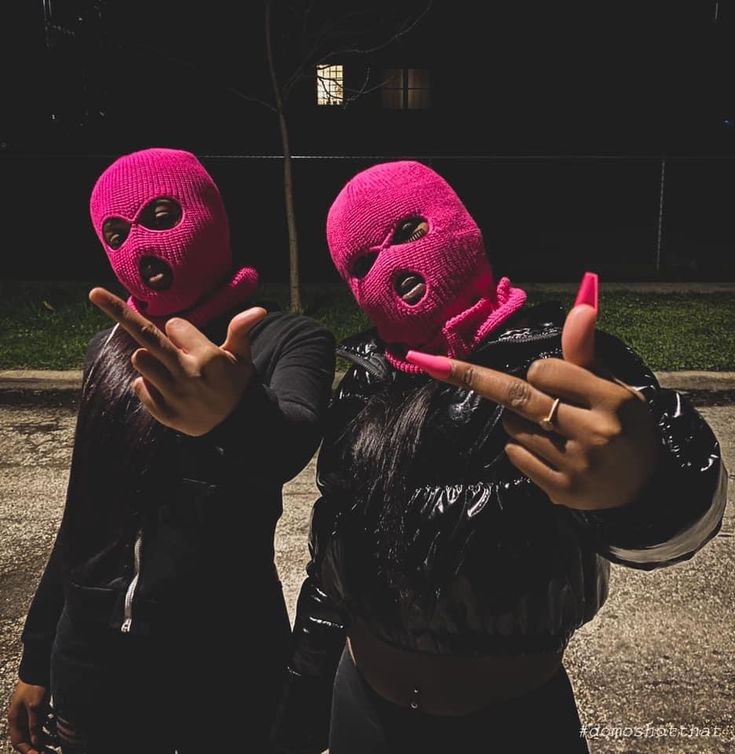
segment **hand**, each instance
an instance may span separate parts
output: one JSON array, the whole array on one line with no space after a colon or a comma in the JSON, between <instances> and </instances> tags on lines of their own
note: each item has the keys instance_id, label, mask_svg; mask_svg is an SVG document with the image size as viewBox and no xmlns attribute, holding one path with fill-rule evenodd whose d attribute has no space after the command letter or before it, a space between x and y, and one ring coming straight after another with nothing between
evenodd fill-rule
<instances>
[{"instance_id":1,"label":"hand","mask_svg":"<svg viewBox=\"0 0 735 754\"><path fill-rule=\"evenodd\" d=\"M10 701L8 712L9 731L10 741L14 749L22 754L42 754L45 750L43 743L42 725L48 710L48 692L45 687L34 685L19 681L16 686Z\"/></svg>"},{"instance_id":2,"label":"hand","mask_svg":"<svg viewBox=\"0 0 735 754\"><path fill-rule=\"evenodd\" d=\"M250 351L250 331L267 313L259 306L239 313L230 322L225 342L217 347L193 325L182 318L173 317L166 322L165 333L115 295L102 288L94 288L89 295L90 300L123 328L142 346L132 354L132 365L142 375L134 380L132 387L147 410L160 423L188 435L197 436L205 434L229 416L241 399L255 372Z\"/></svg>"},{"instance_id":3,"label":"hand","mask_svg":"<svg viewBox=\"0 0 735 754\"><path fill-rule=\"evenodd\" d=\"M468 388L508 409L502 423L510 439L505 449L510 462L546 493L552 502L581 510L591 510L621 507L635 500L657 467L661 453L654 420L642 395L594 365L594 331L597 307L579 303L568 315L562 336L563 359L539 359L532 363L524 380L497 371L460 361L425 355L409 351L408 360L426 369L436 378ZM542 421L551 416L552 420L544 430Z\"/></svg>"}]
</instances>

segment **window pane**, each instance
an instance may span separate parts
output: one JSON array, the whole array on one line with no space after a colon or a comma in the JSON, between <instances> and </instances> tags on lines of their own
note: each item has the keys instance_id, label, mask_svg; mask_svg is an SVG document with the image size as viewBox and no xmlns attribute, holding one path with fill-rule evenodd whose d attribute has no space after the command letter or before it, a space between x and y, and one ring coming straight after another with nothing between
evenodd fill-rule
<instances>
[{"instance_id":1,"label":"window pane","mask_svg":"<svg viewBox=\"0 0 735 754\"><path fill-rule=\"evenodd\" d=\"M427 109L430 105L430 94L428 89L409 89L408 92L407 105L408 109Z\"/></svg>"},{"instance_id":2,"label":"window pane","mask_svg":"<svg viewBox=\"0 0 735 754\"><path fill-rule=\"evenodd\" d=\"M382 103L384 108L389 109L404 109L403 96L403 89L392 89L384 88L382 94Z\"/></svg>"},{"instance_id":3,"label":"window pane","mask_svg":"<svg viewBox=\"0 0 735 754\"><path fill-rule=\"evenodd\" d=\"M382 91L382 106L387 109L427 109L430 105L430 92L429 69L388 69L384 71Z\"/></svg>"},{"instance_id":4,"label":"window pane","mask_svg":"<svg viewBox=\"0 0 735 754\"><path fill-rule=\"evenodd\" d=\"M423 89L429 89L429 71L426 69L407 69L407 84L408 88Z\"/></svg>"},{"instance_id":5,"label":"window pane","mask_svg":"<svg viewBox=\"0 0 735 754\"><path fill-rule=\"evenodd\" d=\"M405 82L404 69L386 69L383 75L382 96L382 104L385 109L404 109L404 92Z\"/></svg>"},{"instance_id":6,"label":"window pane","mask_svg":"<svg viewBox=\"0 0 735 754\"><path fill-rule=\"evenodd\" d=\"M407 105L408 109L427 109L430 105L429 71L425 69L407 69Z\"/></svg>"},{"instance_id":7,"label":"window pane","mask_svg":"<svg viewBox=\"0 0 735 754\"><path fill-rule=\"evenodd\" d=\"M404 69L386 69L383 77L385 87L392 88L402 89L404 86Z\"/></svg>"},{"instance_id":8,"label":"window pane","mask_svg":"<svg viewBox=\"0 0 735 754\"><path fill-rule=\"evenodd\" d=\"M318 65L316 71L317 105L341 105L344 101L343 66L341 65Z\"/></svg>"}]
</instances>

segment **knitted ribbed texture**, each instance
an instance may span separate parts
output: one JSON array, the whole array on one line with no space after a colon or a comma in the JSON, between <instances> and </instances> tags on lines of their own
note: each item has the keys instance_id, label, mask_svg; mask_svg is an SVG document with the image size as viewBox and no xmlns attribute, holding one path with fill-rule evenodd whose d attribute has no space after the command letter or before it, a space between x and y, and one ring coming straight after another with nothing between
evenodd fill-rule
<instances>
[{"instance_id":1,"label":"knitted ribbed texture","mask_svg":"<svg viewBox=\"0 0 735 754\"><path fill-rule=\"evenodd\" d=\"M377 328L386 345L386 356L395 367L407 372L420 372L419 368L405 361L403 356L408 348L460 358L468 354L492 331L523 305L527 296L521 289L512 287L508 278L502 278L496 286L480 230L455 192L441 176L420 162L398 161L377 165L359 173L345 185L330 209L327 221L327 239L332 258L339 272L349 285L359 305ZM408 272L418 273L426 283L426 294L418 304L409 305L396 292L395 279ZM393 244L393 234L403 220L418 216L428 222L429 232L418 240L399 244ZM369 272L362 278L351 276L352 265L359 255L375 251L379 254Z\"/></svg>"},{"instance_id":2,"label":"knitted ribbed texture","mask_svg":"<svg viewBox=\"0 0 735 754\"><path fill-rule=\"evenodd\" d=\"M257 288L258 276L254 268L244 267L233 272L228 219L219 190L203 166L192 153L179 150L152 148L125 155L108 167L97 180L91 195L90 212L95 231L103 245L117 277L130 294L129 305L160 325L171 315L183 316L197 325L203 325L249 298ZM139 221L142 210L156 198L168 198L180 203L183 215L175 227L165 230L155 230L144 227ZM139 264L143 256L155 256L165 261L173 272L173 282L167 290L157 291L146 285L140 275ZM102 231L105 220L115 217L132 223L129 235L118 249L112 249L106 242Z\"/></svg>"}]
</instances>

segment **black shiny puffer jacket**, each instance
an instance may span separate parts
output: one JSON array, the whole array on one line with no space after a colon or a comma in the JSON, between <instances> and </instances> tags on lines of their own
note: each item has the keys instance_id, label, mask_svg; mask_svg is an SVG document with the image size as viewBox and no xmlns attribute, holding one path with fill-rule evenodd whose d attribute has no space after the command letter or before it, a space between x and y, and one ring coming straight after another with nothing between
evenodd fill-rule
<instances>
[{"instance_id":1,"label":"black shiny puffer jacket","mask_svg":"<svg viewBox=\"0 0 735 754\"><path fill-rule=\"evenodd\" d=\"M689 558L719 531L726 501L726 474L716 438L700 415L680 393L660 388L654 375L634 352L614 336L597 331L596 355L618 378L642 391L657 422L664 460L638 499L626 507L601 511L578 511L554 504L509 462L503 448L508 439L500 421L505 409L465 389L443 384L434 394L415 458L418 469L406 469L409 477L421 479L406 494L406 531L412 532L403 559L413 578L402 588L392 586L378 557L372 519L362 510L355 487L356 471L344 465L338 442L344 430L376 393L407 380L420 384L429 378L396 372L383 358L381 343L370 333L346 341L338 352L354 363L337 389L319 462L318 483L322 495L313 508L310 543L311 559L299 599L294 634L294 650L276 738L279 751L318 752L326 747L332 678L351 620L359 617L374 635L392 645L419 652L465 656L521 654L563 649L574 631L598 612L608 593L609 561L650 570ZM558 304L522 310L466 360L522 377L536 358L561 357L561 330L565 314Z\"/></svg>"}]
</instances>

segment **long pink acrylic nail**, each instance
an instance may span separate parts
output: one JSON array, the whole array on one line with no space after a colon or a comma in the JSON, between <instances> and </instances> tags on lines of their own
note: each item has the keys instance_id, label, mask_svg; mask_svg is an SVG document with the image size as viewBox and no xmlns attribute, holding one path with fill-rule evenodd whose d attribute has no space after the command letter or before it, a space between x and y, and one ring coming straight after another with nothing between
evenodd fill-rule
<instances>
[{"instance_id":1,"label":"long pink acrylic nail","mask_svg":"<svg viewBox=\"0 0 735 754\"><path fill-rule=\"evenodd\" d=\"M574 305L586 304L592 307L597 314L598 308L598 276L596 273L586 272L583 277Z\"/></svg>"},{"instance_id":2,"label":"long pink acrylic nail","mask_svg":"<svg viewBox=\"0 0 735 754\"><path fill-rule=\"evenodd\" d=\"M428 354L419 351L409 350L406 354L406 360L411 363L421 368L431 376L437 379L445 379L449 377L452 371L451 362L447 357Z\"/></svg>"}]
</instances>

